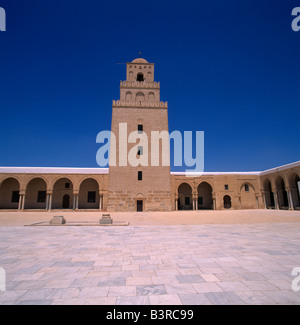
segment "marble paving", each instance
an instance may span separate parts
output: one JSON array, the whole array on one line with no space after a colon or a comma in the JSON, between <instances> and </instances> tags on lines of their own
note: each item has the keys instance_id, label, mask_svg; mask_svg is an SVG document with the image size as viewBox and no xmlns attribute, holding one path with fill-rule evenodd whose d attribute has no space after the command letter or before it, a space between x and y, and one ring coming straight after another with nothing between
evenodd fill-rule
<instances>
[{"instance_id":1,"label":"marble paving","mask_svg":"<svg viewBox=\"0 0 300 325\"><path fill-rule=\"evenodd\" d=\"M292 269L300 266L300 223L285 223L180 225L110 227L0 227L0 267L4 269L6 274L6 291L0 291L0 304L55 304L148 305L257 304L300 304L300 291L292 291Z\"/></svg>"}]
</instances>

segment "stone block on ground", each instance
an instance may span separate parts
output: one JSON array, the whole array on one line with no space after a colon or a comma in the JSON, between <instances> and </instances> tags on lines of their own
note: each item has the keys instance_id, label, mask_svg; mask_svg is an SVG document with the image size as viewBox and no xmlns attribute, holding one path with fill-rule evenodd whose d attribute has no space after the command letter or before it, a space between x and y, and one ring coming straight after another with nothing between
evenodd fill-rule
<instances>
[{"instance_id":1,"label":"stone block on ground","mask_svg":"<svg viewBox=\"0 0 300 325\"><path fill-rule=\"evenodd\" d=\"M102 214L102 217L99 221L100 224L111 224L113 223L113 219L111 219L110 214Z\"/></svg>"},{"instance_id":2,"label":"stone block on ground","mask_svg":"<svg viewBox=\"0 0 300 325\"><path fill-rule=\"evenodd\" d=\"M66 223L66 219L62 216L55 216L50 220L50 224L53 225L61 225Z\"/></svg>"}]
</instances>

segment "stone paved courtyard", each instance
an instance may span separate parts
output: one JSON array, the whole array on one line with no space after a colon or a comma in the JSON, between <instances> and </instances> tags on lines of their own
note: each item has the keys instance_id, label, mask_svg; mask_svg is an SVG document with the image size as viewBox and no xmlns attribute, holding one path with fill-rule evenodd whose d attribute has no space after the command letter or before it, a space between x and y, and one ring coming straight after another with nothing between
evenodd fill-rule
<instances>
[{"instance_id":1,"label":"stone paved courtyard","mask_svg":"<svg viewBox=\"0 0 300 325\"><path fill-rule=\"evenodd\" d=\"M6 270L6 292L0 292L0 304L105 304L116 305L137 304L166 305L231 304L300 304L300 292L294 292L291 287L294 278L291 274L293 267L300 267L300 222L278 222L276 223L177 225L158 225L115 227L30 227L18 226L0 227L0 266Z\"/></svg>"}]
</instances>

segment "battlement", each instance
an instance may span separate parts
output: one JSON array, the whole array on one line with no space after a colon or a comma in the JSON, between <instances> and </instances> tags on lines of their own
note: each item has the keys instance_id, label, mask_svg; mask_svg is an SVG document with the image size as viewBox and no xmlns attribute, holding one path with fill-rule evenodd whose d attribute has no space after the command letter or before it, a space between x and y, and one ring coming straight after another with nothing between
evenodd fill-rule
<instances>
[{"instance_id":1,"label":"battlement","mask_svg":"<svg viewBox=\"0 0 300 325\"><path fill-rule=\"evenodd\" d=\"M144 102L140 101L132 102L128 102L117 100L113 100L113 102L112 106L115 107L128 107L147 108L168 108L168 102L162 102L164 101L156 102Z\"/></svg>"},{"instance_id":2,"label":"battlement","mask_svg":"<svg viewBox=\"0 0 300 325\"><path fill-rule=\"evenodd\" d=\"M152 88L159 89L160 87L160 83L158 82L151 82L141 81L143 82L135 81L130 81L124 80L126 81L120 81L120 88L149 88L154 89Z\"/></svg>"}]
</instances>

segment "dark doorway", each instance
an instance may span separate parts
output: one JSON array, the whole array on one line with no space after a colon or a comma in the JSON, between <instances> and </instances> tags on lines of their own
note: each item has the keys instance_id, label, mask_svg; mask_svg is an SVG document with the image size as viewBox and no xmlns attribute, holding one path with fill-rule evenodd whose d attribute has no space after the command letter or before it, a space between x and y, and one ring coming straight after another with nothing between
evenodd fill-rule
<instances>
[{"instance_id":1,"label":"dark doorway","mask_svg":"<svg viewBox=\"0 0 300 325\"><path fill-rule=\"evenodd\" d=\"M137 81L141 82L144 81L144 77L142 73L138 73L137 76Z\"/></svg>"},{"instance_id":2,"label":"dark doorway","mask_svg":"<svg viewBox=\"0 0 300 325\"><path fill-rule=\"evenodd\" d=\"M193 208L191 203L192 201L192 189L190 185L186 183L182 183L178 188L178 210L192 210Z\"/></svg>"},{"instance_id":3,"label":"dark doorway","mask_svg":"<svg viewBox=\"0 0 300 325\"><path fill-rule=\"evenodd\" d=\"M230 209L231 207L231 197L229 195L225 195L223 199L224 204L224 208L226 209Z\"/></svg>"},{"instance_id":4,"label":"dark doorway","mask_svg":"<svg viewBox=\"0 0 300 325\"><path fill-rule=\"evenodd\" d=\"M67 194L66 193L63 197L63 209L68 209L70 206L70 196Z\"/></svg>"},{"instance_id":5,"label":"dark doorway","mask_svg":"<svg viewBox=\"0 0 300 325\"><path fill-rule=\"evenodd\" d=\"M143 200L137 200L137 212L143 212Z\"/></svg>"}]
</instances>

